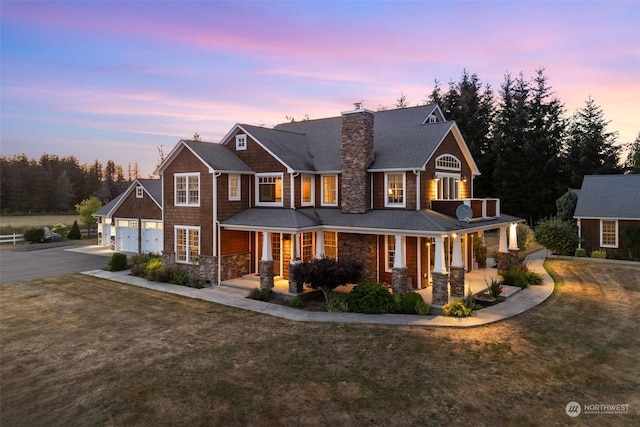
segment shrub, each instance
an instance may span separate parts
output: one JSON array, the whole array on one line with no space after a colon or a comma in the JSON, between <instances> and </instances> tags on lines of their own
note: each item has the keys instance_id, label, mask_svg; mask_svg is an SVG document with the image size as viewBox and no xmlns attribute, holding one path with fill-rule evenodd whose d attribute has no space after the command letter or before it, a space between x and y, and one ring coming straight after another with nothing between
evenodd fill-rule
<instances>
[{"instance_id":1,"label":"shrub","mask_svg":"<svg viewBox=\"0 0 640 427\"><path fill-rule=\"evenodd\" d=\"M418 315L428 315L431 307L422 299L421 299L417 301L415 306L415 310Z\"/></svg>"},{"instance_id":2,"label":"shrub","mask_svg":"<svg viewBox=\"0 0 640 427\"><path fill-rule=\"evenodd\" d=\"M488 284L488 292L491 297L495 300L497 300L502 292L503 291L503 287L501 282L494 279L492 279L490 284Z\"/></svg>"},{"instance_id":3,"label":"shrub","mask_svg":"<svg viewBox=\"0 0 640 427\"><path fill-rule=\"evenodd\" d=\"M68 234L68 238L74 240L81 239L81 233L78 225L77 220L75 220Z\"/></svg>"},{"instance_id":4,"label":"shrub","mask_svg":"<svg viewBox=\"0 0 640 427\"><path fill-rule=\"evenodd\" d=\"M182 286L188 286L190 283L190 279L188 273L184 270L176 265L171 266L170 283Z\"/></svg>"},{"instance_id":5,"label":"shrub","mask_svg":"<svg viewBox=\"0 0 640 427\"><path fill-rule=\"evenodd\" d=\"M517 242L519 250L525 250L529 248L533 245L535 240L534 237L534 233L528 225L522 223L518 223L516 227L517 237Z\"/></svg>"},{"instance_id":6,"label":"shrub","mask_svg":"<svg viewBox=\"0 0 640 427\"><path fill-rule=\"evenodd\" d=\"M400 309L402 313L411 314L416 314L416 303L421 300L423 301L422 296L416 292L411 291L404 294L400 301Z\"/></svg>"},{"instance_id":7,"label":"shrub","mask_svg":"<svg viewBox=\"0 0 640 427\"><path fill-rule=\"evenodd\" d=\"M160 268L153 270L148 274L145 275L147 280L167 283L171 281L172 268L165 266L160 267Z\"/></svg>"},{"instance_id":8,"label":"shrub","mask_svg":"<svg viewBox=\"0 0 640 427\"><path fill-rule=\"evenodd\" d=\"M341 293L332 293L329 298L329 300L326 305L326 312L349 312L349 294Z\"/></svg>"},{"instance_id":9,"label":"shrub","mask_svg":"<svg viewBox=\"0 0 640 427\"><path fill-rule=\"evenodd\" d=\"M607 257L606 250L593 250L591 254L591 258L595 258L606 259Z\"/></svg>"},{"instance_id":10,"label":"shrub","mask_svg":"<svg viewBox=\"0 0 640 427\"><path fill-rule=\"evenodd\" d=\"M525 264L520 266L510 266L504 273L500 273L503 278L502 284L519 287L523 289L530 285L538 285L542 284L542 276L532 271L531 272Z\"/></svg>"},{"instance_id":11,"label":"shrub","mask_svg":"<svg viewBox=\"0 0 640 427\"><path fill-rule=\"evenodd\" d=\"M302 304L302 298L299 296L295 296L289 300L289 303L292 307L297 308L301 306Z\"/></svg>"},{"instance_id":12,"label":"shrub","mask_svg":"<svg viewBox=\"0 0 640 427\"><path fill-rule=\"evenodd\" d=\"M61 238L62 238L68 234L68 228L65 224L58 223L53 226L51 230L53 233L57 233L60 234Z\"/></svg>"},{"instance_id":13,"label":"shrub","mask_svg":"<svg viewBox=\"0 0 640 427\"><path fill-rule=\"evenodd\" d=\"M25 230L23 234L23 236L24 240L29 242L31 243L40 242L44 240L45 235L44 228L30 228L26 230Z\"/></svg>"},{"instance_id":14,"label":"shrub","mask_svg":"<svg viewBox=\"0 0 640 427\"><path fill-rule=\"evenodd\" d=\"M352 289L349 298L349 305L350 311L369 314L380 314L393 312L395 308L395 304L393 296L384 285L377 283L362 283Z\"/></svg>"},{"instance_id":15,"label":"shrub","mask_svg":"<svg viewBox=\"0 0 640 427\"><path fill-rule=\"evenodd\" d=\"M141 277L146 277L146 266L143 264L136 264L134 263L131 267L130 275Z\"/></svg>"},{"instance_id":16,"label":"shrub","mask_svg":"<svg viewBox=\"0 0 640 427\"><path fill-rule=\"evenodd\" d=\"M343 259L339 261L329 258L322 258L310 261L292 265L290 269L290 279L298 283L303 283L314 289L321 289L325 297L325 301L328 302L331 291L339 286L358 282L361 278L363 267L362 263L353 260Z\"/></svg>"},{"instance_id":17,"label":"shrub","mask_svg":"<svg viewBox=\"0 0 640 427\"><path fill-rule=\"evenodd\" d=\"M270 289L266 289L254 288L249 293L248 298L256 300L264 301L268 301L271 298L272 292Z\"/></svg>"},{"instance_id":18,"label":"shrub","mask_svg":"<svg viewBox=\"0 0 640 427\"><path fill-rule=\"evenodd\" d=\"M575 256L578 257L586 257L587 255L586 250L583 248L579 248L575 250Z\"/></svg>"},{"instance_id":19,"label":"shrub","mask_svg":"<svg viewBox=\"0 0 640 427\"><path fill-rule=\"evenodd\" d=\"M141 264L146 267L144 269L144 274L147 279L151 277L153 277L154 271L162 267L163 263L161 259L159 258L149 260L146 264Z\"/></svg>"},{"instance_id":20,"label":"shrub","mask_svg":"<svg viewBox=\"0 0 640 427\"><path fill-rule=\"evenodd\" d=\"M115 253L109 257L107 266L107 270L112 271L121 271L127 269L127 258L126 254L122 253Z\"/></svg>"},{"instance_id":21,"label":"shrub","mask_svg":"<svg viewBox=\"0 0 640 427\"><path fill-rule=\"evenodd\" d=\"M552 218L539 221L535 229L535 239L542 245L559 255L570 255L574 252L579 242L576 225L571 222L561 220L557 218Z\"/></svg>"},{"instance_id":22,"label":"shrub","mask_svg":"<svg viewBox=\"0 0 640 427\"><path fill-rule=\"evenodd\" d=\"M473 309L467 306L466 300L457 299L447 304L442 307L443 313L446 316L463 317L467 317L473 315Z\"/></svg>"}]
</instances>

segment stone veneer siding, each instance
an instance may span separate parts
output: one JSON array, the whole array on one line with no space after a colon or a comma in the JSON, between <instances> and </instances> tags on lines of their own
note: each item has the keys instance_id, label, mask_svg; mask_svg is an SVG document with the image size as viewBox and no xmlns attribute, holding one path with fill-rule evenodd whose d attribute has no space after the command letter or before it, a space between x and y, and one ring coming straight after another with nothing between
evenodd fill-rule
<instances>
[{"instance_id":1,"label":"stone veneer siding","mask_svg":"<svg viewBox=\"0 0 640 427\"><path fill-rule=\"evenodd\" d=\"M372 112L365 110L357 110L353 112L343 113L342 118L341 151L341 167L342 171L341 190L341 205L343 213L366 213L370 208L370 179L367 169L374 160L373 132L374 116Z\"/></svg>"},{"instance_id":2,"label":"stone veneer siding","mask_svg":"<svg viewBox=\"0 0 640 427\"><path fill-rule=\"evenodd\" d=\"M465 278L465 271L463 267L450 267L450 279L451 297L456 298L464 298Z\"/></svg>"},{"instance_id":3,"label":"stone veneer siding","mask_svg":"<svg viewBox=\"0 0 640 427\"><path fill-rule=\"evenodd\" d=\"M211 256L200 255L198 264L184 264L175 262L175 253L173 252L164 251L162 256L163 264L166 266L171 266L176 265L188 272L191 279L207 281L213 285L217 285L217 257Z\"/></svg>"},{"instance_id":4,"label":"stone veneer siding","mask_svg":"<svg viewBox=\"0 0 640 427\"><path fill-rule=\"evenodd\" d=\"M448 303L448 289L449 275L447 274L437 273L433 272L432 275L433 282L432 291L432 305L442 307Z\"/></svg>"},{"instance_id":5,"label":"stone veneer siding","mask_svg":"<svg viewBox=\"0 0 640 427\"><path fill-rule=\"evenodd\" d=\"M234 278L241 277L250 273L251 253L241 253L239 254L225 255L221 257L221 280L224 281Z\"/></svg>"},{"instance_id":6,"label":"stone veneer siding","mask_svg":"<svg viewBox=\"0 0 640 427\"><path fill-rule=\"evenodd\" d=\"M274 286L274 260L266 261L262 260L260 263L260 289L272 289Z\"/></svg>"},{"instance_id":7,"label":"stone veneer siding","mask_svg":"<svg viewBox=\"0 0 640 427\"><path fill-rule=\"evenodd\" d=\"M364 266L363 271L362 280L372 282L377 280L377 253L376 236L371 235L344 233L340 233L338 237L338 258L349 258L361 262Z\"/></svg>"},{"instance_id":8,"label":"stone veneer siding","mask_svg":"<svg viewBox=\"0 0 640 427\"><path fill-rule=\"evenodd\" d=\"M402 296L408 291L407 278L407 268L392 268L392 287L394 295Z\"/></svg>"}]
</instances>

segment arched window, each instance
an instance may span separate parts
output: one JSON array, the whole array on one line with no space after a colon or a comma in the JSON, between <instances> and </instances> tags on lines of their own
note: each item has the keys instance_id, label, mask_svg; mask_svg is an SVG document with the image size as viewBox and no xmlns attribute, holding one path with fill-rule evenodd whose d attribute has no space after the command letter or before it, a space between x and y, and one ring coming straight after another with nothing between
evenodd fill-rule
<instances>
[{"instance_id":1,"label":"arched window","mask_svg":"<svg viewBox=\"0 0 640 427\"><path fill-rule=\"evenodd\" d=\"M445 154L440 156L436 159L435 164L437 169L456 170L461 170L461 162L454 156L449 154Z\"/></svg>"}]
</instances>

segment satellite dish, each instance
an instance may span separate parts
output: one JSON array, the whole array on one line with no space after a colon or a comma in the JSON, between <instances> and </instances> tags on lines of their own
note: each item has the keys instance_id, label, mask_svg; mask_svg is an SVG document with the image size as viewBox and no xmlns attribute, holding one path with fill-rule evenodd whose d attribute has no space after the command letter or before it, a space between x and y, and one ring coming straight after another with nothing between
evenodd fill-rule
<instances>
[{"instance_id":1,"label":"satellite dish","mask_svg":"<svg viewBox=\"0 0 640 427\"><path fill-rule=\"evenodd\" d=\"M459 222L463 221L467 221L471 218L473 217L473 212L471 207L467 205L464 204L460 204L456 209L456 216Z\"/></svg>"}]
</instances>

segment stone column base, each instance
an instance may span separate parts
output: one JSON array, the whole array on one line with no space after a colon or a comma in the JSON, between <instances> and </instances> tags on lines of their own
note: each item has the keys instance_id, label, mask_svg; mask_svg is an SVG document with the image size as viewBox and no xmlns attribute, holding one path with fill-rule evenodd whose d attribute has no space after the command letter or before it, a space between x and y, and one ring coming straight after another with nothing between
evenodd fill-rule
<instances>
[{"instance_id":1,"label":"stone column base","mask_svg":"<svg viewBox=\"0 0 640 427\"><path fill-rule=\"evenodd\" d=\"M464 294L465 286L464 282L465 278L465 274L464 267L450 267L450 279L451 297L458 298L464 298Z\"/></svg>"},{"instance_id":2,"label":"stone column base","mask_svg":"<svg viewBox=\"0 0 640 427\"><path fill-rule=\"evenodd\" d=\"M288 278L289 286L289 290L288 288L289 293L294 294L302 294L303 292L303 283L299 283L292 279L291 269L293 266L302 263L299 261L292 261L289 265L289 280Z\"/></svg>"},{"instance_id":3,"label":"stone column base","mask_svg":"<svg viewBox=\"0 0 640 427\"><path fill-rule=\"evenodd\" d=\"M398 295L400 296L404 295L407 291L407 268L392 268L392 287L394 295Z\"/></svg>"},{"instance_id":4,"label":"stone column base","mask_svg":"<svg viewBox=\"0 0 640 427\"><path fill-rule=\"evenodd\" d=\"M509 265L509 254L504 252L498 252L497 255L497 268L499 273L505 272L508 269Z\"/></svg>"},{"instance_id":5,"label":"stone column base","mask_svg":"<svg viewBox=\"0 0 640 427\"><path fill-rule=\"evenodd\" d=\"M448 289L449 275L447 274L437 273L433 272L432 275L433 284L432 287L432 304L436 306L445 306L448 302Z\"/></svg>"},{"instance_id":6,"label":"stone column base","mask_svg":"<svg viewBox=\"0 0 640 427\"><path fill-rule=\"evenodd\" d=\"M271 290L274 286L274 260L268 261L260 261L260 289L266 289Z\"/></svg>"},{"instance_id":7,"label":"stone column base","mask_svg":"<svg viewBox=\"0 0 640 427\"><path fill-rule=\"evenodd\" d=\"M519 250L509 250L509 266L517 266L519 263Z\"/></svg>"}]
</instances>

